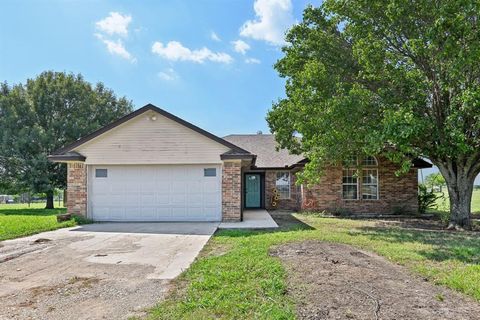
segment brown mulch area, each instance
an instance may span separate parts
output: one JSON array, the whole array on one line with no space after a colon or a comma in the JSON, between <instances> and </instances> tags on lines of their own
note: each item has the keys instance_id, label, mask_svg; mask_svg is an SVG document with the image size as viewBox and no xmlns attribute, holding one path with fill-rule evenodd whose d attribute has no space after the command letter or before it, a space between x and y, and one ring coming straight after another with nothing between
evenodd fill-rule
<instances>
[{"instance_id":1,"label":"brown mulch area","mask_svg":"<svg viewBox=\"0 0 480 320\"><path fill-rule=\"evenodd\" d=\"M271 250L271 255L279 257L286 266L288 277L288 293L297 303L297 315L299 319L393 319L412 320L421 319L425 320L442 319L480 319L480 303L446 288L432 284L420 277L412 275L406 268L396 265L377 255L359 250L348 245L334 244L315 241L306 241L301 243L292 243L276 247Z\"/></svg>"}]
</instances>

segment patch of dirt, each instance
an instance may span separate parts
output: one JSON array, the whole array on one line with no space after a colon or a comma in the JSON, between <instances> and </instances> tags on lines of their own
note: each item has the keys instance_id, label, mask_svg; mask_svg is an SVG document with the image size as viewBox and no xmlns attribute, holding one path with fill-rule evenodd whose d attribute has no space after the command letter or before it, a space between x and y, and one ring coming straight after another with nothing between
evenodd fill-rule
<instances>
[{"instance_id":1,"label":"patch of dirt","mask_svg":"<svg viewBox=\"0 0 480 320\"><path fill-rule=\"evenodd\" d=\"M44 238L39 238L35 240L32 243L32 244L36 244L49 242L53 240L45 238Z\"/></svg>"},{"instance_id":2,"label":"patch of dirt","mask_svg":"<svg viewBox=\"0 0 480 320\"><path fill-rule=\"evenodd\" d=\"M11 244L0 251L9 254L21 252L12 259L0 264L0 320L42 319L57 320L122 319L145 316L147 309L163 298L169 287L169 280L148 279L147 276L154 271L154 266L139 264L109 264L88 262L87 257L94 256L98 251L72 248L79 242L94 238L74 235L67 238L53 239L49 242L30 245L35 239ZM111 248L103 249L114 253L134 247L128 243L122 249L118 243L112 241Z\"/></svg>"},{"instance_id":3,"label":"patch of dirt","mask_svg":"<svg viewBox=\"0 0 480 320\"><path fill-rule=\"evenodd\" d=\"M223 244L211 244L211 243L206 246L202 252L201 251L200 257L217 257L222 256L226 254L230 251L232 247L231 245Z\"/></svg>"},{"instance_id":4,"label":"patch of dirt","mask_svg":"<svg viewBox=\"0 0 480 320\"><path fill-rule=\"evenodd\" d=\"M279 257L287 268L288 280L288 294L297 302L297 315L299 319L400 319L404 320L471 319L480 319L480 304L469 298L446 288L432 284L419 277L413 275L405 268L394 264L377 255L359 250L350 246L312 241L306 241L301 243L293 243L272 248L270 254Z\"/></svg>"}]
</instances>

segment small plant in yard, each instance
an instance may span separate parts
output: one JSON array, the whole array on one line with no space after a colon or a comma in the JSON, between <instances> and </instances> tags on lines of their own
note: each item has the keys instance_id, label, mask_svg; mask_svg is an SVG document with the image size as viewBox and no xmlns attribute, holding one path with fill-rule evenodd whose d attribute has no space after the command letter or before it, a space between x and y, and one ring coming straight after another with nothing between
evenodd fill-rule
<instances>
[{"instance_id":1,"label":"small plant in yard","mask_svg":"<svg viewBox=\"0 0 480 320\"><path fill-rule=\"evenodd\" d=\"M435 297L438 301L443 302L445 298L444 298L443 294L440 293L435 296Z\"/></svg>"},{"instance_id":2,"label":"small plant in yard","mask_svg":"<svg viewBox=\"0 0 480 320\"><path fill-rule=\"evenodd\" d=\"M404 207L406 206L397 205L399 206L394 206L392 209L392 214L395 215L405 215L407 212L406 208Z\"/></svg>"},{"instance_id":3,"label":"small plant in yard","mask_svg":"<svg viewBox=\"0 0 480 320\"><path fill-rule=\"evenodd\" d=\"M93 223L93 220L83 217L85 216L76 215L72 215L72 219L76 222L76 224L80 225L89 224Z\"/></svg>"},{"instance_id":4,"label":"small plant in yard","mask_svg":"<svg viewBox=\"0 0 480 320\"><path fill-rule=\"evenodd\" d=\"M438 199L439 199L444 196L443 195L439 195L432 190L428 190L427 186L423 185L425 184L420 184L419 186L418 199L418 210L420 214L425 214L427 210L427 209L431 209L436 208Z\"/></svg>"},{"instance_id":5,"label":"small plant in yard","mask_svg":"<svg viewBox=\"0 0 480 320\"><path fill-rule=\"evenodd\" d=\"M348 210L344 208L340 207L339 207L332 209L332 214L333 216L342 217L348 217L352 215L352 213Z\"/></svg>"}]
</instances>

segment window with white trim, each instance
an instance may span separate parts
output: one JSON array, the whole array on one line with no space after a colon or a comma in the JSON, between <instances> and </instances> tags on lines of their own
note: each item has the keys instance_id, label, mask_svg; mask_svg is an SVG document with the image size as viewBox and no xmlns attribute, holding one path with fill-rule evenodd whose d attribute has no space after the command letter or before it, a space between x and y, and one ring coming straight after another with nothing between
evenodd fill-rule
<instances>
[{"instance_id":1,"label":"window with white trim","mask_svg":"<svg viewBox=\"0 0 480 320\"><path fill-rule=\"evenodd\" d=\"M348 200L355 200L359 199L368 200L379 200L378 181L378 160L373 156L366 156L359 159L356 157L351 157L347 160L343 162L342 187L342 198ZM362 168L358 169L358 164Z\"/></svg>"},{"instance_id":2,"label":"window with white trim","mask_svg":"<svg viewBox=\"0 0 480 320\"><path fill-rule=\"evenodd\" d=\"M371 156L365 156L367 157L363 157L362 162L362 166L377 166L377 161L375 157Z\"/></svg>"},{"instance_id":3,"label":"window with white trim","mask_svg":"<svg viewBox=\"0 0 480 320\"><path fill-rule=\"evenodd\" d=\"M276 175L276 188L280 199L290 199L290 172L286 171L284 172L277 172Z\"/></svg>"},{"instance_id":4,"label":"window with white trim","mask_svg":"<svg viewBox=\"0 0 480 320\"><path fill-rule=\"evenodd\" d=\"M106 169L95 169L95 177L98 178L107 178L108 176L108 170Z\"/></svg>"},{"instance_id":5,"label":"window with white trim","mask_svg":"<svg viewBox=\"0 0 480 320\"><path fill-rule=\"evenodd\" d=\"M343 170L342 185L342 195L343 199L350 200L357 200L358 198L358 174L356 169L350 168L344 168Z\"/></svg>"},{"instance_id":6,"label":"window with white trim","mask_svg":"<svg viewBox=\"0 0 480 320\"><path fill-rule=\"evenodd\" d=\"M369 168L367 169L363 169L362 172L362 199L369 200L377 200L378 198L378 170Z\"/></svg>"},{"instance_id":7,"label":"window with white trim","mask_svg":"<svg viewBox=\"0 0 480 320\"><path fill-rule=\"evenodd\" d=\"M216 175L216 168L204 168L204 176L207 177L215 177Z\"/></svg>"}]
</instances>

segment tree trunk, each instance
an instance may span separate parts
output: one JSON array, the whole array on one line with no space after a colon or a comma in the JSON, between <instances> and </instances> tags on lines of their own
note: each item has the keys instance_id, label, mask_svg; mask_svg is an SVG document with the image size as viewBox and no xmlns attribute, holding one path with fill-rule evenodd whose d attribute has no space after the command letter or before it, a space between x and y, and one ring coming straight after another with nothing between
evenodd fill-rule
<instances>
[{"instance_id":1,"label":"tree trunk","mask_svg":"<svg viewBox=\"0 0 480 320\"><path fill-rule=\"evenodd\" d=\"M67 207L67 191L66 187L63 191L63 206L66 207Z\"/></svg>"},{"instance_id":2,"label":"tree trunk","mask_svg":"<svg viewBox=\"0 0 480 320\"><path fill-rule=\"evenodd\" d=\"M54 194L53 190L46 192L47 198L46 206L45 209L54 209Z\"/></svg>"},{"instance_id":3,"label":"tree trunk","mask_svg":"<svg viewBox=\"0 0 480 320\"><path fill-rule=\"evenodd\" d=\"M446 181L450 203L450 220L447 229L454 230L471 229L471 202L474 182L476 174L472 173L469 167L461 166L463 165L455 162L451 162L446 165L438 165L439 168Z\"/></svg>"}]
</instances>

